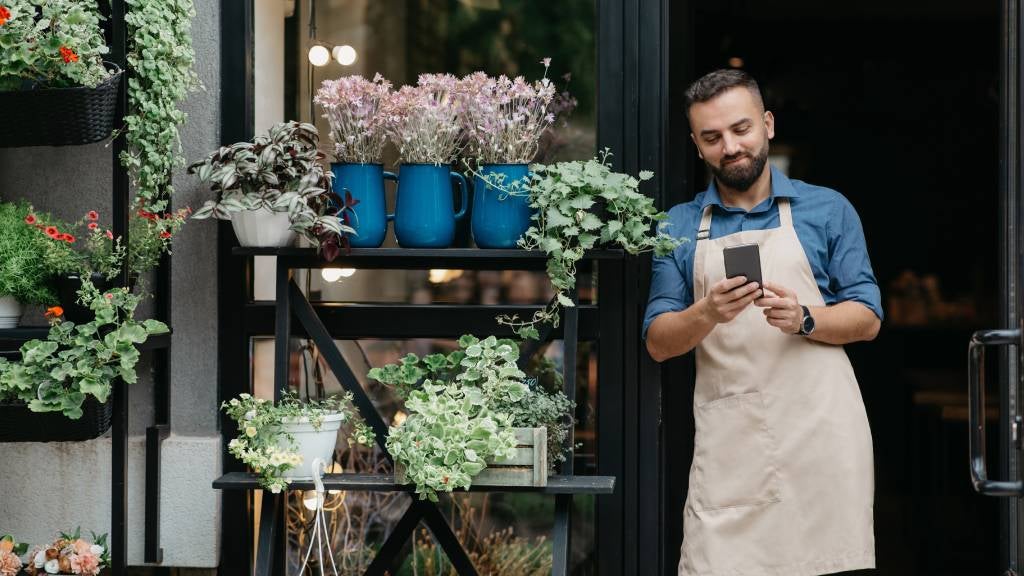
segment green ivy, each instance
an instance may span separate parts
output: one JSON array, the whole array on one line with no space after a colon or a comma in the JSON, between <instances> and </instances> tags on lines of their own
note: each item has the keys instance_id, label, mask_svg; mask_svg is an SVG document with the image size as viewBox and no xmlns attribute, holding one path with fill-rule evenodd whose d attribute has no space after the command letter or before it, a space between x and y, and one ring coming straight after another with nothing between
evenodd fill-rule
<instances>
[{"instance_id":1,"label":"green ivy","mask_svg":"<svg viewBox=\"0 0 1024 576\"><path fill-rule=\"evenodd\" d=\"M131 114L125 118L127 149L121 156L122 165L129 170L143 208L158 213L165 210L173 188L170 181L173 170L184 165L178 129L188 118L177 106L193 90L202 86L192 68L194 57L191 35L191 20L196 14L191 0L126 0L128 7L126 18L129 30L129 46L128 63L132 72L128 82L129 108Z\"/></svg>"},{"instance_id":2,"label":"green ivy","mask_svg":"<svg viewBox=\"0 0 1024 576\"><path fill-rule=\"evenodd\" d=\"M638 191L640 182L653 178L653 171L640 171L639 178L611 171L610 152L606 149L596 158L585 161L562 162L551 165L532 165L529 192L530 206L534 209L533 224L518 242L522 248L543 250L548 256L546 270L551 284L557 290L555 299L543 309L536 312L529 321L506 315L497 317L498 324L509 325L523 340L539 338L538 325L546 322L557 328L561 309L575 305L570 296L576 284L576 264L583 258L585 251L593 248L618 246L633 255L652 250L658 257L669 254L687 239L675 238L653 227L667 218L666 213L656 210L653 199Z\"/></svg>"}]
</instances>

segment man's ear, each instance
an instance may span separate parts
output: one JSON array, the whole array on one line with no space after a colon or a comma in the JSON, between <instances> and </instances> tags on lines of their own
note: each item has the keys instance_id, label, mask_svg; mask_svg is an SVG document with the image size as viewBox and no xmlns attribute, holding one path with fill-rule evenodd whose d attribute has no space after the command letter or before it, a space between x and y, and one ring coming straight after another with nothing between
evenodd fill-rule
<instances>
[{"instance_id":1,"label":"man's ear","mask_svg":"<svg viewBox=\"0 0 1024 576\"><path fill-rule=\"evenodd\" d=\"M699 157L703 160L704 158L700 147L694 134L691 131L690 136L692 141L695 145L698 152Z\"/></svg>"},{"instance_id":2,"label":"man's ear","mask_svg":"<svg viewBox=\"0 0 1024 576\"><path fill-rule=\"evenodd\" d=\"M775 128L774 117L771 111L766 111L764 114L764 120L766 128L767 136L769 139L773 139L775 135Z\"/></svg>"}]
</instances>

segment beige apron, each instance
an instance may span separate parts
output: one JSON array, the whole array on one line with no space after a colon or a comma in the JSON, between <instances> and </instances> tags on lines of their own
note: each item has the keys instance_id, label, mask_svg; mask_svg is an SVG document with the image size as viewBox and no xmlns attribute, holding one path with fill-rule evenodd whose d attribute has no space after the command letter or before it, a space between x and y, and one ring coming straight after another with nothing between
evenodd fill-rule
<instances>
[{"instance_id":1,"label":"beige apron","mask_svg":"<svg viewBox=\"0 0 1024 576\"><path fill-rule=\"evenodd\" d=\"M751 305L730 322L716 326L696 349L697 371L694 405L696 429L694 457L689 476L689 491L684 512L684 536L678 573L682 576L809 576L874 567L873 503L874 481L871 434L858 384L843 348L784 333L767 323L761 308ZM774 229L744 231L710 240L712 206L705 207L698 234L693 270L695 301L706 295L712 285L724 278L723 247L751 243L760 244L763 279L792 289L805 306L825 305L804 251L794 230L788 198L778 198L780 226Z\"/></svg>"}]
</instances>

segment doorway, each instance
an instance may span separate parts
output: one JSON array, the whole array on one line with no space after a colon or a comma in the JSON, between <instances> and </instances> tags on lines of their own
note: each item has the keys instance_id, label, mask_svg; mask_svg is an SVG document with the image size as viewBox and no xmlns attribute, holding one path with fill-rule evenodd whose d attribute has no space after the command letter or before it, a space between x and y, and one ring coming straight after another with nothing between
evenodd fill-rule
<instances>
[{"instance_id":1,"label":"doorway","mask_svg":"<svg viewBox=\"0 0 1024 576\"><path fill-rule=\"evenodd\" d=\"M1000 5L996 0L823 3L795 0L776 2L696 0L690 4L692 76L673 88L672 103L681 102L685 83L715 68L742 67L760 82L767 107L775 113L777 137L772 143L772 161L794 178L839 190L852 202L861 217L887 318L876 341L848 346L872 425L876 464L875 523L878 575L995 575L1000 569L1000 501L973 492L967 464L968 447L966 345L973 331L999 325L999 121ZM707 186L703 165L689 144L694 176L682 199L687 199ZM679 541L667 541L666 573L674 574ZM999 423L998 395L993 389L987 414L990 429ZM686 468L668 468L668 486L684 485ZM999 454L998 433L990 435L989 455ZM666 528L667 539L682 531L678 526ZM668 442L692 443L692 437L676 437Z\"/></svg>"}]
</instances>

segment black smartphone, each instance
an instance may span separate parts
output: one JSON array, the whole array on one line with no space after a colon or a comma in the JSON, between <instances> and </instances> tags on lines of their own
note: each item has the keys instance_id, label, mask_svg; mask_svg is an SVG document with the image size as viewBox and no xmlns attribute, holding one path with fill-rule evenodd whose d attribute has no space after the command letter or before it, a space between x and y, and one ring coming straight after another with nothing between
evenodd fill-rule
<instances>
[{"instance_id":1,"label":"black smartphone","mask_svg":"<svg viewBox=\"0 0 1024 576\"><path fill-rule=\"evenodd\" d=\"M758 244L745 244L723 248L726 277L731 278L739 276L745 276L748 282L757 282L759 286L763 285L759 248Z\"/></svg>"}]
</instances>

